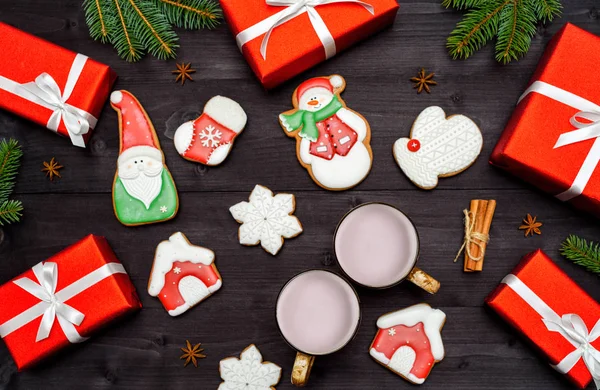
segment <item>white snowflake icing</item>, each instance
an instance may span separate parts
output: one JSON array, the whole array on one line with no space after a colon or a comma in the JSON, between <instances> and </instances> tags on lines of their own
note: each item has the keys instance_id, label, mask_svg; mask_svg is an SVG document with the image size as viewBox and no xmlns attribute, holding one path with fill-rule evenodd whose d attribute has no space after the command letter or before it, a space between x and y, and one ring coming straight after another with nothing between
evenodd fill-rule
<instances>
[{"instance_id":1,"label":"white snowflake icing","mask_svg":"<svg viewBox=\"0 0 600 390\"><path fill-rule=\"evenodd\" d=\"M199 135L203 147L215 147L219 146L222 135L221 131L216 129L213 125L208 125L205 129L200 132Z\"/></svg>"},{"instance_id":2,"label":"white snowflake icing","mask_svg":"<svg viewBox=\"0 0 600 390\"><path fill-rule=\"evenodd\" d=\"M250 196L249 202L241 202L231 207L230 211L233 217L242 224L239 229L239 240L241 245L256 245L260 242L262 247L268 252L274 255L280 250L284 242L284 238L291 238L300 234L303 230L300 222L297 217L291 215L295 209L294 194L280 194L273 196L272 190L260 185L256 185Z\"/></svg>"},{"instance_id":3,"label":"white snowflake icing","mask_svg":"<svg viewBox=\"0 0 600 390\"><path fill-rule=\"evenodd\" d=\"M180 274L181 272L181 268L177 267L176 266L173 270L174 273L176 274Z\"/></svg>"},{"instance_id":4,"label":"white snowflake icing","mask_svg":"<svg viewBox=\"0 0 600 390\"><path fill-rule=\"evenodd\" d=\"M388 334L391 336L395 336L396 332L395 328L392 328L388 330Z\"/></svg>"},{"instance_id":5,"label":"white snowflake icing","mask_svg":"<svg viewBox=\"0 0 600 390\"><path fill-rule=\"evenodd\" d=\"M160 212L162 213L166 213L167 211L167 207L165 206L161 206L160 208Z\"/></svg>"},{"instance_id":6,"label":"white snowflake icing","mask_svg":"<svg viewBox=\"0 0 600 390\"><path fill-rule=\"evenodd\" d=\"M240 359L233 357L227 358L220 361L220 373L221 377L224 381L219 385L218 390L272 390L279 381L281 377L281 368L273 363L263 363L262 355L256 346L252 344L245 349L240 355Z\"/></svg>"}]
</instances>

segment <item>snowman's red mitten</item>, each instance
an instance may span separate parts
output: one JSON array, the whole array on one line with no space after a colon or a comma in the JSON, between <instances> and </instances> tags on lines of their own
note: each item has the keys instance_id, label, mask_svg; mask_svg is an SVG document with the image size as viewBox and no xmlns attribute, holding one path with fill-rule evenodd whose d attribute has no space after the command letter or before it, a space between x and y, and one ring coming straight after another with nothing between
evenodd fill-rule
<instances>
[{"instance_id":1,"label":"snowman's red mitten","mask_svg":"<svg viewBox=\"0 0 600 390\"><path fill-rule=\"evenodd\" d=\"M204 108L203 114L195 120L184 123L176 130L174 137L174 144L179 154L186 159L211 166L217 165L223 162L229 153L235 138L243 131L247 121L247 115L241 106L231 99L221 96L215 96L208 101Z\"/></svg>"}]
</instances>

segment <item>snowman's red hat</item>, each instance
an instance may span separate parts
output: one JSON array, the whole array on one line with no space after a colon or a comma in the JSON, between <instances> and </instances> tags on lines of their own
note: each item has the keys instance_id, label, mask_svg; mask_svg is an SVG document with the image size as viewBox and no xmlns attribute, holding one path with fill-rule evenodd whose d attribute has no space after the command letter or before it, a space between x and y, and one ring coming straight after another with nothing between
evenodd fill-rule
<instances>
[{"instance_id":1,"label":"snowman's red hat","mask_svg":"<svg viewBox=\"0 0 600 390\"><path fill-rule=\"evenodd\" d=\"M120 154L118 158L118 164L135 157L149 157L158 160L162 160L162 154L151 123L146 113L140 103L132 94L124 90L113 92L110 97L111 105L120 113L119 117L121 130L121 147Z\"/></svg>"},{"instance_id":2,"label":"snowman's red hat","mask_svg":"<svg viewBox=\"0 0 600 390\"><path fill-rule=\"evenodd\" d=\"M310 90L314 88L322 88L327 90L333 94L335 89L341 88L343 86L344 82L343 78L338 75L334 75L329 78L325 77L318 77L307 80L300 85L297 89L297 97L299 101L303 95Z\"/></svg>"}]
</instances>

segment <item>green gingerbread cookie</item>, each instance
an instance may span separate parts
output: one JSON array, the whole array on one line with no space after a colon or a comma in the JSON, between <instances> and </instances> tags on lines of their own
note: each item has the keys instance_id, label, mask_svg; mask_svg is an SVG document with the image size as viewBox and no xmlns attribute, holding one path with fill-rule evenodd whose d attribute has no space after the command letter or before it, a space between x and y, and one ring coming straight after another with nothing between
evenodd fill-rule
<instances>
[{"instance_id":1,"label":"green gingerbread cookie","mask_svg":"<svg viewBox=\"0 0 600 390\"><path fill-rule=\"evenodd\" d=\"M174 218L178 210L178 195L174 181L165 163L163 154L154 128L147 114L137 99L130 92L122 90L113 92L110 97L111 105L117 112L119 116L120 142L120 152L113 187L113 203L115 214L121 223L128 226L147 224L165 221Z\"/></svg>"}]
</instances>

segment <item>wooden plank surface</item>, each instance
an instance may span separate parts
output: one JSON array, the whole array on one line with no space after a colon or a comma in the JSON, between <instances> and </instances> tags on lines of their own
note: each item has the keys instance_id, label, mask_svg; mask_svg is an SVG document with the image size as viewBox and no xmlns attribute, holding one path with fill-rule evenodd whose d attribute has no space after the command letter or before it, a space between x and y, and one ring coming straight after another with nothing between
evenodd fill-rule
<instances>
[{"instance_id":1,"label":"wooden plank surface","mask_svg":"<svg viewBox=\"0 0 600 390\"><path fill-rule=\"evenodd\" d=\"M544 363L529 346L482 304L484 298L527 252L542 247L592 296L600 301L599 279L559 257L559 243L571 232L596 240L600 232L598 222L488 165L487 160L518 98L528 81L548 40L567 20L600 35L599 6L597 0L566 0L563 17L538 31L527 57L506 67L496 64L489 46L467 61L451 61L445 51L445 39L462 14L442 8L437 0L403 1L395 26L268 93L257 83L224 24L214 31L178 31L181 41L179 59L193 64L197 71L194 82L181 87L172 80L175 61L162 62L150 57L131 65L119 59L111 47L94 42L88 36L80 1L0 0L0 20L111 65L119 75L117 88L130 90L139 98L153 120L181 196L180 214L172 222L130 229L119 224L113 214L110 192L119 148L116 115L107 104L88 150L71 147L67 140L11 114L0 111L0 138L15 137L23 144L25 155L14 197L22 200L27 211L21 223L4 229L4 240L0 245L0 284L90 233L106 236L140 292L144 308L139 314L105 330L84 344L77 345L30 372L18 373L4 345L0 347L0 389L214 389L219 385L218 363L221 358L238 355L249 343L256 343L266 359L284 367L279 389L292 389L289 379L294 353L280 337L274 319L274 303L280 287L297 272L315 267L337 270L330 240L338 219L353 206L369 201L386 201L408 212L418 227L423 245L420 266L442 281L441 292L433 297L407 284L383 291L359 290L363 319L357 337L341 352L317 359L311 378L310 389L388 389L412 387L374 362L367 354L378 315L422 301L444 310L449 317L442 333L447 353L445 360L434 368L423 389L566 389L572 387ZM355 190L331 194L315 186L296 160L293 143L278 126L277 114L290 108L291 92L304 78L334 73L345 75L349 86L343 96L349 106L364 115L371 123L374 164L370 176ZM474 166L459 176L443 180L434 192L419 191L404 177L392 158L391 147L396 138L407 135L415 116L428 105L441 105L448 114L461 113L472 117L484 132L484 151ZM159 303L145 292L155 246L175 231L183 231L191 241L214 249L224 282L222 290L183 317L171 319ZM165 134L199 113L206 100L218 93L238 100L249 114L249 123L224 165L210 169L181 159ZM228 212L229 206L246 199L256 183L297 195L297 213L306 230L299 238L287 240L279 256L273 257L259 248L242 247L237 242L237 225ZM485 269L481 274L463 274L461 265L451 262L462 240L462 210L473 197L497 198L498 207L492 228ZM202 343L208 356L197 368L183 368L179 349L187 339ZM438 84L430 95L416 95L409 80L421 66L436 73ZM526 213L540 216L543 235L525 239L517 228ZM65 167L62 179L50 183L40 171L42 163L54 156Z\"/></svg>"}]
</instances>

